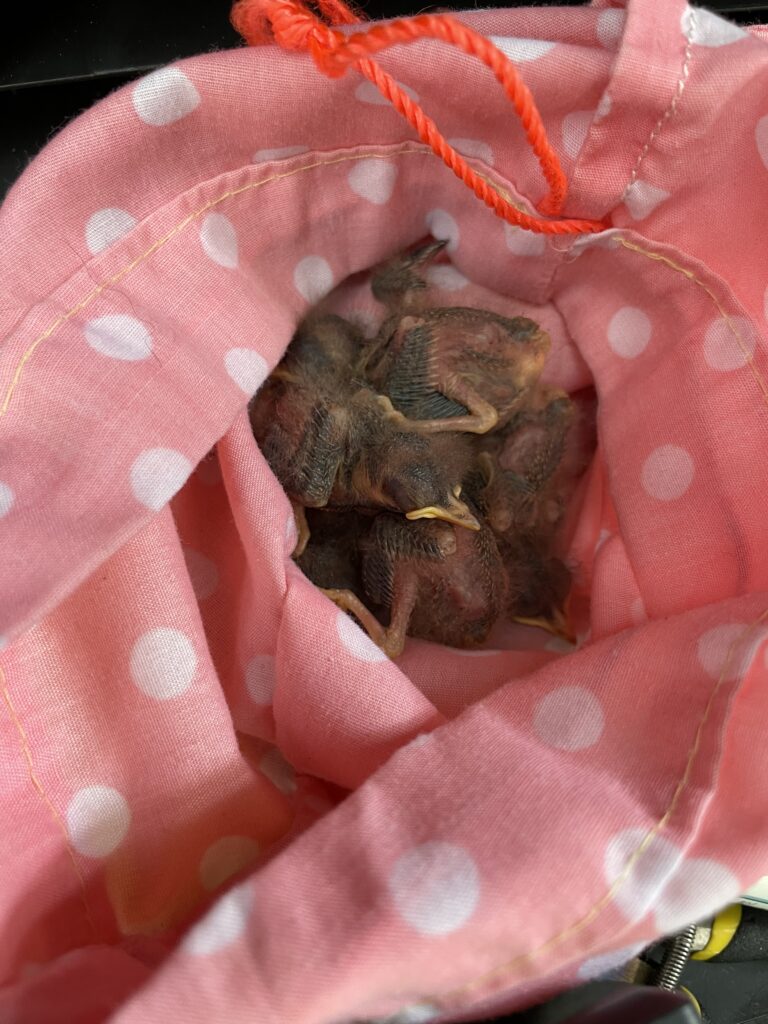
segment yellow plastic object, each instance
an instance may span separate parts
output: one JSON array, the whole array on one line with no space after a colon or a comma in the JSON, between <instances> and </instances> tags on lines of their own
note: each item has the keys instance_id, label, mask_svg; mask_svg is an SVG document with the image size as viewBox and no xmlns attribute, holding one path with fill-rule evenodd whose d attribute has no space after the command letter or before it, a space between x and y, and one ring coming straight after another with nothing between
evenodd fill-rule
<instances>
[{"instance_id":1,"label":"yellow plastic object","mask_svg":"<svg viewBox=\"0 0 768 1024\"><path fill-rule=\"evenodd\" d=\"M710 938L706 946L692 955L692 959L703 961L709 960L721 953L729 944L733 938L741 922L742 914L742 908L740 904L734 904L727 907L714 918Z\"/></svg>"}]
</instances>

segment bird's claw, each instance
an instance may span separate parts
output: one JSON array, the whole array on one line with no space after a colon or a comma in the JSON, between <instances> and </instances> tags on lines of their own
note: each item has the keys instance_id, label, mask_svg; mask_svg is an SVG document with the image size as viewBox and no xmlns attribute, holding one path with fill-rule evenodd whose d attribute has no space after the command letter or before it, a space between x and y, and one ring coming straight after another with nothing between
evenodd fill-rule
<instances>
[{"instance_id":1,"label":"bird's claw","mask_svg":"<svg viewBox=\"0 0 768 1024\"><path fill-rule=\"evenodd\" d=\"M299 558L305 551L310 538L310 532L306 516L305 507L292 501L293 514L297 532L297 540L291 556L295 559Z\"/></svg>"},{"instance_id":2,"label":"bird's claw","mask_svg":"<svg viewBox=\"0 0 768 1024\"><path fill-rule=\"evenodd\" d=\"M386 418L393 423L402 424L408 422L406 416L394 407L389 397L384 395L376 395L376 403L384 413Z\"/></svg>"},{"instance_id":3,"label":"bird's claw","mask_svg":"<svg viewBox=\"0 0 768 1024\"><path fill-rule=\"evenodd\" d=\"M518 624L542 629L554 636L559 638L572 645L576 644L577 637L573 628L561 611L555 610L550 617L543 616L537 617L512 616L512 621Z\"/></svg>"}]
</instances>

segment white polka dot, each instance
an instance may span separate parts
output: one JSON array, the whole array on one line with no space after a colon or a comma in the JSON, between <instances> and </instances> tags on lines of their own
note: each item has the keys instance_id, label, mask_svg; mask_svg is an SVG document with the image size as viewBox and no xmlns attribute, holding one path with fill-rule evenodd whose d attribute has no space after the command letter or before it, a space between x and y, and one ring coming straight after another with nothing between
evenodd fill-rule
<instances>
[{"instance_id":1,"label":"white polka dot","mask_svg":"<svg viewBox=\"0 0 768 1024\"><path fill-rule=\"evenodd\" d=\"M296 791L297 787L294 768L283 757L276 747L264 753L259 763L260 770L283 794L290 795Z\"/></svg>"},{"instance_id":2,"label":"white polka dot","mask_svg":"<svg viewBox=\"0 0 768 1024\"><path fill-rule=\"evenodd\" d=\"M237 835L223 836L209 846L203 855L199 868L199 877L204 888L212 892L241 871L255 862L260 854L259 844L253 838Z\"/></svg>"},{"instance_id":3,"label":"white polka dot","mask_svg":"<svg viewBox=\"0 0 768 1024\"><path fill-rule=\"evenodd\" d=\"M553 637L544 644L544 649L549 652L561 654L568 654L573 652L577 649L577 645L568 641L561 637Z\"/></svg>"},{"instance_id":4,"label":"white polka dot","mask_svg":"<svg viewBox=\"0 0 768 1024\"><path fill-rule=\"evenodd\" d=\"M764 639L765 634L763 630L750 627L743 623L729 623L712 628L700 637L697 644L697 654L699 662L707 675L716 680L731 681L738 679L745 675L749 669L757 649Z\"/></svg>"},{"instance_id":5,"label":"white polka dot","mask_svg":"<svg viewBox=\"0 0 768 1024\"><path fill-rule=\"evenodd\" d=\"M564 150L571 158L576 158L583 146L590 126L594 118L594 111L577 111L567 114L563 119L561 130Z\"/></svg>"},{"instance_id":6,"label":"white polka dot","mask_svg":"<svg viewBox=\"0 0 768 1024\"><path fill-rule=\"evenodd\" d=\"M624 195L624 202L631 217L635 220L641 220L650 215L657 206L669 197L670 193L647 182L637 179L629 186Z\"/></svg>"},{"instance_id":7,"label":"white polka dot","mask_svg":"<svg viewBox=\"0 0 768 1024\"><path fill-rule=\"evenodd\" d=\"M310 795L305 797L303 801L303 806L307 808L317 815L324 815L334 810L335 804L327 798Z\"/></svg>"},{"instance_id":8,"label":"white polka dot","mask_svg":"<svg viewBox=\"0 0 768 1024\"><path fill-rule=\"evenodd\" d=\"M238 265L238 243L236 231L230 220L224 215L220 213L208 213L204 219L200 228L200 239L204 251L209 258L220 266L229 269L235 269Z\"/></svg>"},{"instance_id":9,"label":"white polka dot","mask_svg":"<svg viewBox=\"0 0 768 1024\"><path fill-rule=\"evenodd\" d=\"M669 878L682 861L682 853L676 846L657 835L645 845L647 830L633 827L622 832L612 839L607 848L605 858L605 872L607 880L613 890L613 899L630 922L640 920L654 907Z\"/></svg>"},{"instance_id":10,"label":"white polka dot","mask_svg":"<svg viewBox=\"0 0 768 1024\"><path fill-rule=\"evenodd\" d=\"M692 858L685 860L663 891L655 909L656 926L664 934L671 934L695 921L700 920L721 909L730 901L738 897L742 890L739 881L731 871L716 861L705 858Z\"/></svg>"},{"instance_id":11,"label":"white polka dot","mask_svg":"<svg viewBox=\"0 0 768 1024\"><path fill-rule=\"evenodd\" d=\"M6 516L11 510L15 502L15 494L12 488L7 484L0 481L0 518Z\"/></svg>"},{"instance_id":12,"label":"white polka dot","mask_svg":"<svg viewBox=\"0 0 768 1024\"><path fill-rule=\"evenodd\" d=\"M358 100L371 104L380 105L391 106L390 101L384 97L377 87L371 81L363 81L355 88L355 95ZM416 92L408 86L398 82L397 83L414 102L419 102L419 98Z\"/></svg>"},{"instance_id":13,"label":"white polka dot","mask_svg":"<svg viewBox=\"0 0 768 1024\"><path fill-rule=\"evenodd\" d=\"M381 317L368 310L351 310L348 314L347 319L360 329L366 338L374 338L378 332L381 321Z\"/></svg>"},{"instance_id":14,"label":"white polka dot","mask_svg":"<svg viewBox=\"0 0 768 1024\"><path fill-rule=\"evenodd\" d=\"M85 232L86 245L91 253L95 255L101 252L132 230L136 225L136 219L129 213L123 209L110 207L98 210L89 219L86 225Z\"/></svg>"},{"instance_id":15,"label":"white polka dot","mask_svg":"<svg viewBox=\"0 0 768 1024\"><path fill-rule=\"evenodd\" d=\"M626 966L644 948L643 944L636 944L598 955L585 960L578 969L578 976L583 980L590 980L598 978L604 978L607 974L611 979Z\"/></svg>"},{"instance_id":16,"label":"white polka dot","mask_svg":"<svg viewBox=\"0 0 768 1024\"><path fill-rule=\"evenodd\" d=\"M519 37L490 36L490 41L513 62L523 62L535 60L549 53L556 46L554 41L539 40Z\"/></svg>"},{"instance_id":17,"label":"white polka dot","mask_svg":"<svg viewBox=\"0 0 768 1024\"><path fill-rule=\"evenodd\" d=\"M704 342L704 354L706 362L712 369L720 371L731 371L745 366L754 352L756 344L755 332L751 324L745 317L729 317L727 321L721 318L714 320L707 329Z\"/></svg>"},{"instance_id":18,"label":"white polka dot","mask_svg":"<svg viewBox=\"0 0 768 1024\"><path fill-rule=\"evenodd\" d=\"M625 10L607 9L598 13L596 31L597 37L602 46L611 49L615 48L620 41L624 27L626 15Z\"/></svg>"},{"instance_id":19,"label":"white polka dot","mask_svg":"<svg viewBox=\"0 0 768 1024\"><path fill-rule=\"evenodd\" d=\"M619 244L620 233L614 229L611 229L606 231L593 233L576 237L572 247L575 250L583 250L589 248L616 249Z\"/></svg>"},{"instance_id":20,"label":"white polka dot","mask_svg":"<svg viewBox=\"0 0 768 1024\"><path fill-rule=\"evenodd\" d=\"M642 598L637 598L630 604L630 614L632 621L636 624L641 624L647 621L647 612Z\"/></svg>"},{"instance_id":21,"label":"white polka dot","mask_svg":"<svg viewBox=\"0 0 768 1024\"><path fill-rule=\"evenodd\" d=\"M187 569L194 592L198 601L205 600L215 592L219 584L219 574L215 563L208 557L193 549L185 547L183 551Z\"/></svg>"},{"instance_id":22,"label":"white polka dot","mask_svg":"<svg viewBox=\"0 0 768 1024\"><path fill-rule=\"evenodd\" d=\"M601 120L608 116L612 108L612 99L609 93L604 92L595 111L595 120L596 122Z\"/></svg>"},{"instance_id":23,"label":"white polka dot","mask_svg":"<svg viewBox=\"0 0 768 1024\"><path fill-rule=\"evenodd\" d=\"M275 665L273 656L265 654L259 654L250 658L245 667L245 680L247 692L254 703L261 706L267 706L271 704L273 697L275 682Z\"/></svg>"},{"instance_id":24,"label":"white polka dot","mask_svg":"<svg viewBox=\"0 0 768 1024\"><path fill-rule=\"evenodd\" d=\"M433 936L446 935L459 929L471 918L478 904L480 896L480 885L478 869L472 857L461 846L441 841L428 841L403 854L396 862L389 878L389 890L397 909L406 922L420 934Z\"/></svg>"},{"instance_id":25,"label":"white polka dot","mask_svg":"<svg viewBox=\"0 0 768 1024\"><path fill-rule=\"evenodd\" d=\"M267 162L285 159L308 151L308 147L301 145L294 146L259 150L253 155L253 163Z\"/></svg>"},{"instance_id":26,"label":"white polka dot","mask_svg":"<svg viewBox=\"0 0 768 1024\"><path fill-rule=\"evenodd\" d=\"M373 1018L369 1024L426 1024L444 1015L444 1012L429 1004L421 1003L405 1007L396 1013L383 1018Z\"/></svg>"},{"instance_id":27,"label":"white polka dot","mask_svg":"<svg viewBox=\"0 0 768 1024\"><path fill-rule=\"evenodd\" d=\"M222 477L221 470L215 448L199 463L196 469L196 474L200 481L207 486L215 486L222 483Z\"/></svg>"},{"instance_id":28,"label":"white polka dot","mask_svg":"<svg viewBox=\"0 0 768 1024\"><path fill-rule=\"evenodd\" d=\"M489 144L480 140L462 138L448 139L449 144L463 156L477 158L492 167L494 161L493 150Z\"/></svg>"},{"instance_id":29,"label":"white polka dot","mask_svg":"<svg viewBox=\"0 0 768 1024\"><path fill-rule=\"evenodd\" d=\"M759 154L764 165L768 170L768 114L758 120L755 131L756 143Z\"/></svg>"},{"instance_id":30,"label":"white polka dot","mask_svg":"<svg viewBox=\"0 0 768 1024\"><path fill-rule=\"evenodd\" d=\"M234 943L245 932L252 900L250 888L244 884L235 888L221 896L208 913L192 927L182 941L181 948L184 952L196 956L210 955Z\"/></svg>"},{"instance_id":31,"label":"white polka dot","mask_svg":"<svg viewBox=\"0 0 768 1024\"><path fill-rule=\"evenodd\" d=\"M454 252L458 246L460 237L459 227L453 216L443 209L433 209L426 215L426 226L436 240L447 240L446 251Z\"/></svg>"},{"instance_id":32,"label":"white polka dot","mask_svg":"<svg viewBox=\"0 0 768 1024\"><path fill-rule=\"evenodd\" d=\"M135 685L147 695L159 700L166 700L179 696L191 686L197 667L197 657L192 643L182 631L168 627L157 627L146 632L135 642L130 659L130 672Z\"/></svg>"},{"instance_id":33,"label":"white polka dot","mask_svg":"<svg viewBox=\"0 0 768 1024\"><path fill-rule=\"evenodd\" d=\"M397 175L397 169L395 165L384 160L373 158L358 161L353 166L348 175L348 181L351 189L360 197L376 205L382 205L388 202L392 195Z\"/></svg>"},{"instance_id":34,"label":"white polka dot","mask_svg":"<svg viewBox=\"0 0 768 1024\"><path fill-rule=\"evenodd\" d=\"M307 256L298 263L294 271L293 277L295 286L301 295L310 303L314 303L327 294L333 287L333 273L327 260L319 256Z\"/></svg>"},{"instance_id":35,"label":"white polka dot","mask_svg":"<svg viewBox=\"0 0 768 1024\"><path fill-rule=\"evenodd\" d=\"M599 552L605 544L612 536L611 532L605 529L601 529L596 545L595 549L595 553Z\"/></svg>"},{"instance_id":36,"label":"white polka dot","mask_svg":"<svg viewBox=\"0 0 768 1024\"><path fill-rule=\"evenodd\" d=\"M577 973L583 981L591 981L595 979L621 981L623 971L627 966L645 947L644 943L637 941L634 945L626 946L622 949L613 949L609 952L592 956L584 962Z\"/></svg>"},{"instance_id":37,"label":"white polka dot","mask_svg":"<svg viewBox=\"0 0 768 1024\"><path fill-rule=\"evenodd\" d=\"M414 750L430 743L432 739L431 733L420 733L409 742L403 749Z\"/></svg>"},{"instance_id":38,"label":"white polka dot","mask_svg":"<svg viewBox=\"0 0 768 1024\"><path fill-rule=\"evenodd\" d=\"M681 29L690 42L694 44L709 47L717 47L727 45L748 37L748 33L743 29L705 9L685 7L681 20Z\"/></svg>"},{"instance_id":39,"label":"white polka dot","mask_svg":"<svg viewBox=\"0 0 768 1024\"><path fill-rule=\"evenodd\" d=\"M93 785L78 790L70 801L67 810L67 829L72 844L79 853L89 857L105 857L114 851L126 837L131 821L131 812L123 795L113 788L105 785Z\"/></svg>"},{"instance_id":40,"label":"white polka dot","mask_svg":"<svg viewBox=\"0 0 768 1024\"><path fill-rule=\"evenodd\" d=\"M357 659L368 662L377 662L387 660L387 656L353 620L344 612L339 610L336 617L336 627L339 638L345 649Z\"/></svg>"},{"instance_id":41,"label":"white polka dot","mask_svg":"<svg viewBox=\"0 0 768 1024\"><path fill-rule=\"evenodd\" d=\"M298 533L293 512L291 512L286 520L285 533L286 542L289 549L292 553L296 545L298 538Z\"/></svg>"},{"instance_id":42,"label":"white polka dot","mask_svg":"<svg viewBox=\"0 0 768 1024\"><path fill-rule=\"evenodd\" d=\"M579 649L591 643L592 637L592 633L591 628L587 628L587 629L577 634L576 639L576 648Z\"/></svg>"},{"instance_id":43,"label":"white polka dot","mask_svg":"<svg viewBox=\"0 0 768 1024\"><path fill-rule=\"evenodd\" d=\"M513 254L520 256L537 256L543 254L546 248L546 237L542 234L538 234L504 223L505 240L507 247Z\"/></svg>"},{"instance_id":44,"label":"white polka dot","mask_svg":"<svg viewBox=\"0 0 768 1024\"><path fill-rule=\"evenodd\" d=\"M138 361L148 358L152 352L152 338L146 326L135 317L124 314L108 314L89 321L84 328L85 338L90 347L101 354L117 359L128 361Z\"/></svg>"},{"instance_id":45,"label":"white polka dot","mask_svg":"<svg viewBox=\"0 0 768 1024\"><path fill-rule=\"evenodd\" d=\"M694 474L694 466L692 458L686 450L678 446L668 444L655 449L645 461L642 471L642 485L649 496L664 501L676 500L686 493L692 482Z\"/></svg>"},{"instance_id":46,"label":"white polka dot","mask_svg":"<svg viewBox=\"0 0 768 1024\"><path fill-rule=\"evenodd\" d=\"M539 701L534 712L534 729L538 737L546 744L557 749L576 751L593 746L601 737L604 727L604 714L598 698L586 689L576 686L563 686L550 692Z\"/></svg>"},{"instance_id":47,"label":"white polka dot","mask_svg":"<svg viewBox=\"0 0 768 1024\"><path fill-rule=\"evenodd\" d=\"M610 347L618 355L626 359L635 358L643 352L649 343L652 332L651 322L647 314L642 310L635 307L627 306L619 309L612 317L608 325L607 336Z\"/></svg>"},{"instance_id":48,"label":"white polka dot","mask_svg":"<svg viewBox=\"0 0 768 1024\"><path fill-rule=\"evenodd\" d=\"M166 67L153 72L139 81L133 90L132 97L134 107L140 119L147 124L159 127L175 122L191 113L200 104L200 97L195 87L185 74L176 68Z\"/></svg>"},{"instance_id":49,"label":"white polka dot","mask_svg":"<svg viewBox=\"0 0 768 1024\"><path fill-rule=\"evenodd\" d=\"M165 506L183 485L193 470L191 462L181 453L173 449L161 448L152 448L144 451L136 458L131 470L131 484L134 495L139 502L154 511L158 511Z\"/></svg>"},{"instance_id":50,"label":"white polka dot","mask_svg":"<svg viewBox=\"0 0 768 1024\"><path fill-rule=\"evenodd\" d=\"M460 290L469 284L469 279L462 274L455 268L448 264L442 264L429 267L425 272L425 276L430 284L445 291L451 292Z\"/></svg>"},{"instance_id":51,"label":"white polka dot","mask_svg":"<svg viewBox=\"0 0 768 1024\"><path fill-rule=\"evenodd\" d=\"M256 351L249 348L233 348L226 353L224 362L227 373L243 392L250 397L257 391L268 375L269 369L265 359Z\"/></svg>"}]
</instances>

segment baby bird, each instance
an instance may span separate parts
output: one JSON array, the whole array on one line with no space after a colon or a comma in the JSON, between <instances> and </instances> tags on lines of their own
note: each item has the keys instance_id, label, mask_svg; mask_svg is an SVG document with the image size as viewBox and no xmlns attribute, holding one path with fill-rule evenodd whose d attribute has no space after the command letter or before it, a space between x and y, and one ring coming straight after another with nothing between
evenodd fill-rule
<instances>
[{"instance_id":1,"label":"baby bird","mask_svg":"<svg viewBox=\"0 0 768 1024\"><path fill-rule=\"evenodd\" d=\"M384 322L374 345L365 353L359 365L373 386L393 403L392 420L423 432L461 431L482 434L508 422L538 379L550 349L550 337L533 321L524 317L507 318L488 311L462 307L446 307L417 310L426 284L417 272L438 253L445 243L434 243L391 261L375 274L371 285L375 296L395 310L399 295L402 307Z\"/></svg>"},{"instance_id":2,"label":"baby bird","mask_svg":"<svg viewBox=\"0 0 768 1024\"><path fill-rule=\"evenodd\" d=\"M319 317L302 324L283 359L250 407L251 426L264 454L296 508L329 506L383 508L404 513L409 519L436 518L473 530L480 529L476 518L460 498L461 480L471 459L470 449L452 443L449 458L445 444L417 435L394 424L371 387L353 377L351 368L362 343L354 326L337 317ZM299 513L300 541L297 551L300 555L308 535Z\"/></svg>"},{"instance_id":3,"label":"baby bird","mask_svg":"<svg viewBox=\"0 0 768 1024\"><path fill-rule=\"evenodd\" d=\"M399 253L394 257L380 265L374 272L371 279L371 289L375 298L388 308L390 313L398 317L406 313L420 310L425 304L428 285L423 276L419 273L422 268L427 266L446 248L447 240L436 240L404 253Z\"/></svg>"},{"instance_id":4,"label":"baby bird","mask_svg":"<svg viewBox=\"0 0 768 1024\"><path fill-rule=\"evenodd\" d=\"M475 647L481 645L507 604L507 574L493 534L484 523L477 532L456 529L445 523L438 522L409 525L396 516L380 514L362 545L363 584L367 596L388 622L387 626L358 617L376 643L391 657L397 657L403 650L406 634L455 647Z\"/></svg>"},{"instance_id":5,"label":"baby bird","mask_svg":"<svg viewBox=\"0 0 768 1024\"><path fill-rule=\"evenodd\" d=\"M360 544L370 529L373 520L352 510L308 509L307 514L308 531L311 535L303 553L294 555L294 560L303 573L319 588L328 593L339 591L349 591L362 601L364 595L360 562Z\"/></svg>"},{"instance_id":6,"label":"baby bird","mask_svg":"<svg viewBox=\"0 0 768 1024\"><path fill-rule=\"evenodd\" d=\"M538 389L532 401L516 414L503 432L487 440L480 461L486 483L484 502L485 514L493 530L500 535L512 529L521 534L551 537L560 522L564 508L559 486L569 435L574 419L574 405L565 393Z\"/></svg>"},{"instance_id":7,"label":"baby bird","mask_svg":"<svg viewBox=\"0 0 768 1024\"><path fill-rule=\"evenodd\" d=\"M553 541L564 512L565 500L560 478L574 411L572 402L566 395L541 389L534 402L519 412L502 435L488 440L475 468L465 481L466 490L495 535L508 576L508 615L518 622L543 628L558 635L573 639L566 612L571 580L569 570L553 552Z\"/></svg>"}]
</instances>

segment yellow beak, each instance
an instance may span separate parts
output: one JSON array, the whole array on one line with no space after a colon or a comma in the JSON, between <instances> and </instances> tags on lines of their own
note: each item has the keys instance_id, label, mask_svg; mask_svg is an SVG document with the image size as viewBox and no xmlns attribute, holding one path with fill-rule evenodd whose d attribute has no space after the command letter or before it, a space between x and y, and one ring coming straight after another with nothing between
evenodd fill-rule
<instances>
[{"instance_id":1,"label":"yellow beak","mask_svg":"<svg viewBox=\"0 0 768 1024\"><path fill-rule=\"evenodd\" d=\"M436 506L429 506L406 513L406 518L411 521L421 519L438 519L448 522L455 526L461 527L476 531L481 529L480 523L461 500L456 499L444 507Z\"/></svg>"}]
</instances>

